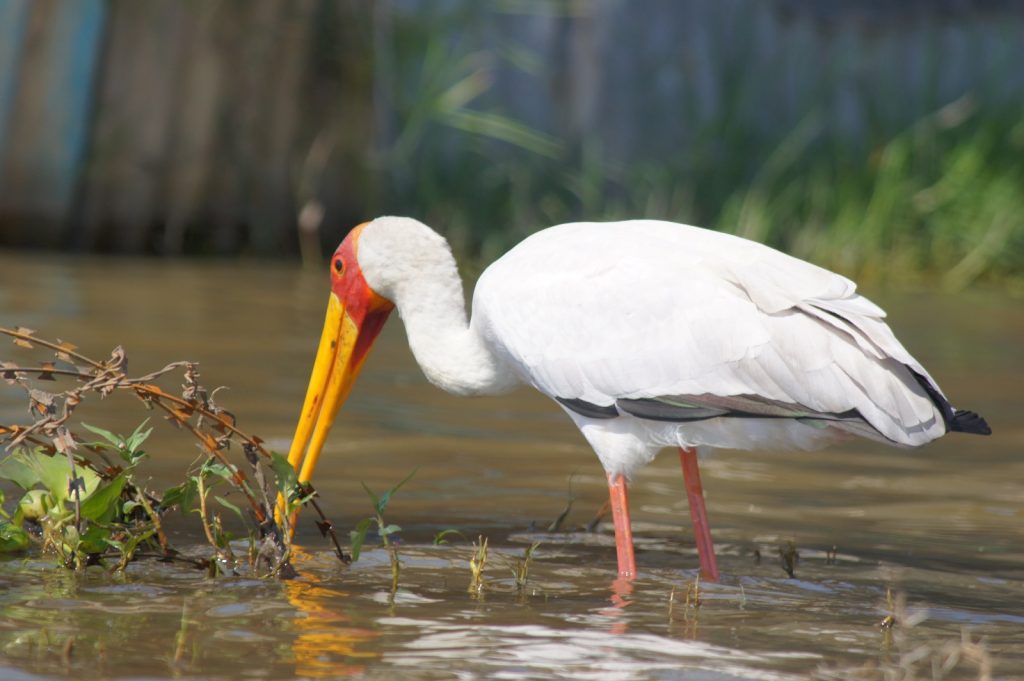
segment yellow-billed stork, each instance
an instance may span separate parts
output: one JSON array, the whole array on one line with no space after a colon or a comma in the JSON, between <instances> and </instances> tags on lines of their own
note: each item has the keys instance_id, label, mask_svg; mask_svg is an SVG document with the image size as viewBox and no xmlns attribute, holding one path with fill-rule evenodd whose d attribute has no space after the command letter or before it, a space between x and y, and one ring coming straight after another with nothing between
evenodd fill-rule
<instances>
[{"instance_id":1,"label":"yellow-billed stork","mask_svg":"<svg viewBox=\"0 0 1024 681\"><path fill-rule=\"evenodd\" d=\"M855 435L904 448L922 445L951 431L986 434L991 431L980 415L954 409L926 370L907 352L883 320L885 312L858 293L848 279L755 242L698 227L653 220L563 224L534 233L486 269L476 286L469 320L455 261L445 239L417 220L385 216L355 228L331 258L331 290L324 329L289 458L303 482L310 480L329 430L389 313L396 307L405 324L410 348L429 381L450 393L469 396L500 393L526 383L556 401L578 427L607 473L616 539L619 577L630 579L636 575L626 484L632 473L666 447L679 448L702 574L712 581L719 577L698 471L697 447L814 449Z\"/></svg>"}]
</instances>

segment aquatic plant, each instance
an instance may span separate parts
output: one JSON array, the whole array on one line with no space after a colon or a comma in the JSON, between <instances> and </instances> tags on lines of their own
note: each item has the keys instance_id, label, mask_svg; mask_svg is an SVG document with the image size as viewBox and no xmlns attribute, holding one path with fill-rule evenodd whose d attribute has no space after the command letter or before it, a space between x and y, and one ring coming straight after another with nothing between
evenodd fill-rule
<instances>
[{"instance_id":1,"label":"aquatic plant","mask_svg":"<svg viewBox=\"0 0 1024 681\"><path fill-rule=\"evenodd\" d=\"M927 611L923 609L908 609L905 593L894 594L887 588L883 611L887 613L880 622L882 653L877 661L873 659L859 667L821 667L814 677L827 680L863 679L867 681L898 679L902 681L914 681L919 679L974 678L978 681L993 681L993 656L984 638L974 639L966 626L961 629L960 636L938 640L922 640L915 632L915 628L928 619Z\"/></svg>"},{"instance_id":2,"label":"aquatic plant","mask_svg":"<svg viewBox=\"0 0 1024 681\"><path fill-rule=\"evenodd\" d=\"M547 527L547 532L555 532L560 531L572 508L575 501L575 496L572 489L572 481L573 475L570 474L567 485L566 504L561 512Z\"/></svg>"},{"instance_id":3,"label":"aquatic plant","mask_svg":"<svg viewBox=\"0 0 1024 681\"><path fill-rule=\"evenodd\" d=\"M469 561L471 580L467 590L474 594L479 594L484 589L483 572L488 561L492 559L489 548L489 538L483 535L478 535L477 541L471 541L462 531L452 528L448 528L436 534L433 540L435 546L445 545L449 543L448 537L456 536L470 544L472 549ZM524 549L522 556L508 556L500 554L495 555L499 561L507 566L511 573L516 590L522 592L528 584L530 569L535 553L543 542L536 541Z\"/></svg>"},{"instance_id":4,"label":"aquatic plant","mask_svg":"<svg viewBox=\"0 0 1024 681\"><path fill-rule=\"evenodd\" d=\"M700 574L698 573L693 581L687 583L683 599L682 606L684 614L684 619L691 619L701 607L703 603L703 596L700 589ZM669 607L668 614L670 623L674 618L674 613L676 604L679 600L677 596L677 590L674 585L669 595Z\"/></svg>"},{"instance_id":5,"label":"aquatic plant","mask_svg":"<svg viewBox=\"0 0 1024 681\"><path fill-rule=\"evenodd\" d=\"M780 560L780 564L782 568L790 578L795 578L795 569L800 559L800 555L793 540L787 540L785 543L778 546L777 550Z\"/></svg>"},{"instance_id":6,"label":"aquatic plant","mask_svg":"<svg viewBox=\"0 0 1024 681\"><path fill-rule=\"evenodd\" d=\"M541 542L533 542L530 546L525 549L522 558L513 558L511 562L510 567L517 590L522 591L527 586L530 568L535 551L541 546Z\"/></svg>"},{"instance_id":7,"label":"aquatic plant","mask_svg":"<svg viewBox=\"0 0 1024 681\"><path fill-rule=\"evenodd\" d=\"M483 577L483 573L487 563L488 553L488 537L481 534L473 545L473 554L470 559L469 564L471 575L471 581L467 590L472 594L480 594L483 590L484 584Z\"/></svg>"},{"instance_id":8,"label":"aquatic plant","mask_svg":"<svg viewBox=\"0 0 1024 681\"><path fill-rule=\"evenodd\" d=\"M463 540L469 542L469 539L459 530L452 528L448 528L437 533L432 540L432 544L436 546L448 544L449 543L448 536L457 536Z\"/></svg>"},{"instance_id":9,"label":"aquatic plant","mask_svg":"<svg viewBox=\"0 0 1024 681\"><path fill-rule=\"evenodd\" d=\"M174 362L157 371L138 377L127 376L127 354L119 346L102 362L85 356L72 343L40 339L31 328L0 328L20 349L52 351L54 357L32 366L6 361L0 362L0 377L24 390L34 422L24 425L0 425L0 442L11 452L0 464L0 478L16 484L24 492L13 514L0 510L0 551L17 551L37 543L43 553L56 556L61 563L73 569L117 559L111 569L122 570L133 560L142 556L185 561L214 573L234 570L238 563L231 546L234 536L227 531L213 503L237 517L248 533L250 569L258 573L290 577L291 532L287 522L298 506L311 505L320 516L320 530L332 538L339 558L346 558L314 498L313 489L298 484L293 469L283 457L264 448L261 440L240 430L233 415L215 402L213 393L200 384L197 364L190 362ZM76 430L70 420L81 403L90 397L105 397L117 391L129 391L148 409L162 412L167 421L195 437L204 455L181 483L157 493L144 487L135 469L146 456L143 446L154 430L145 421L126 437L92 425L80 424L89 437ZM162 516L173 509L199 516L203 532L215 555L210 560L185 558L172 548L163 529ZM166 392L155 381L176 370L184 371L181 395ZM77 386L53 393L38 387L41 381L55 382L60 378L76 378ZM232 443L240 445L252 477L226 456ZM243 508L223 494L211 494L221 484L240 496ZM274 512L277 496L285 498L288 512L278 521Z\"/></svg>"},{"instance_id":10,"label":"aquatic plant","mask_svg":"<svg viewBox=\"0 0 1024 681\"><path fill-rule=\"evenodd\" d=\"M415 475L416 469L402 480L379 496L374 493L365 483L360 483L373 504L374 514L361 520L351 532L351 561L357 561L360 555L370 527L374 524L383 545L389 556L392 576L391 589L392 595L397 589L401 568L401 564L396 544L391 541L390 537L402 529L397 525L389 524L384 520L384 513L393 495Z\"/></svg>"}]
</instances>

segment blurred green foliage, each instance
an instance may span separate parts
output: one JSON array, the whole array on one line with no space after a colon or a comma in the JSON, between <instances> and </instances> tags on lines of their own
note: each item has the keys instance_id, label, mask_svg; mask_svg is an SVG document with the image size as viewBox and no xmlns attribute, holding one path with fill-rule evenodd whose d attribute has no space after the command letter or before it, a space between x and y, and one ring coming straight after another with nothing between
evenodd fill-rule
<instances>
[{"instance_id":1,"label":"blurred green foliage","mask_svg":"<svg viewBox=\"0 0 1024 681\"><path fill-rule=\"evenodd\" d=\"M751 130L734 117L723 115L693 132L690 145L679 158L624 163L608 158L599 135L582 134L574 143L533 128L502 107L501 98L489 96L497 69L514 69L526 77L543 75L544 64L524 46L506 43L490 49L469 31L454 39L450 25L473 26L472 5L459 4L460 12L410 14L396 24L386 74L377 81L391 112L375 168L377 183L375 213L414 215L446 234L471 275L531 232L565 221L658 218L715 228L755 239L863 281L905 283L927 280L957 291L979 280L1024 286L1024 121L1019 105L980 109L970 94L944 106L892 135L880 123L870 141L843 139L827 116L827 102L811 103L802 122L780 140Z\"/></svg>"},{"instance_id":2,"label":"blurred green foliage","mask_svg":"<svg viewBox=\"0 0 1024 681\"><path fill-rule=\"evenodd\" d=\"M1012 111L981 117L966 98L947 106L900 133L865 150L814 144L798 132L786 140L747 183L738 178L738 189L728 196L711 224L777 246L793 254L860 279L891 282L918 278L927 273L939 278L946 287L957 290L977 280L1019 277L1024 268L1024 169L1019 160L1024 149L1024 119Z\"/></svg>"},{"instance_id":3,"label":"blurred green foliage","mask_svg":"<svg viewBox=\"0 0 1024 681\"><path fill-rule=\"evenodd\" d=\"M678 166L650 163L627 169L603 163L599 141L588 144L575 164L566 165L562 157L534 152L526 144L493 156L484 150L494 133L486 127L466 135L456 162L434 163L433 156L451 152L451 146L431 150L428 138L401 168L423 180L408 184L405 191L383 192L390 210L416 215L448 234L457 252L488 262L536 229L565 221L657 218L711 227L763 242L855 278L890 283L937 277L949 289L961 289L978 280L1021 282L1024 261L1024 120L1013 111L984 117L972 112L959 119L946 110L970 105L959 101L891 138L864 149L819 141L812 118L779 144L759 167L738 163L702 162L700 154ZM750 149L738 144L736 153Z\"/></svg>"},{"instance_id":4,"label":"blurred green foliage","mask_svg":"<svg viewBox=\"0 0 1024 681\"><path fill-rule=\"evenodd\" d=\"M381 213L414 215L449 237L470 276L528 234L558 222L648 217L669 219L742 234L866 281L938 281L952 290L993 281L1024 292L1024 242L1021 207L1024 10L1008 2L927 3L731 1L614 3L579 0L417 0L189 3L153 0L148 3L109 3L107 25L90 49L100 52L88 121L77 121L90 139L78 167L38 169L63 120L36 113L55 109L43 84L66 96L60 74L78 58L66 49L53 59L30 59L28 47L14 47L9 125L1 132L0 240L6 245L140 253L277 255L298 250L316 268L350 228ZM45 7L23 3L39 33L23 44L67 46ZM53 187L77 177L75 199L54 197Z\"/></svg>"}]
</instances>

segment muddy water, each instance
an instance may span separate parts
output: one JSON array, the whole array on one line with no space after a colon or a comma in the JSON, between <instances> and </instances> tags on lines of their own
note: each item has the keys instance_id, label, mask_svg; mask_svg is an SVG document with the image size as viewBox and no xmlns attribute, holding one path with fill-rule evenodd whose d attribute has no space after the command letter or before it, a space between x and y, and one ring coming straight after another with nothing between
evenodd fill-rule
<instances>
[{"instance_id":1,"label":"muddy water","mask_svg":"<svg viewBox=\"0 0 1024 681\"><path fill-rule=\"evenodd\" d=\"M700 584L700 607L685 601L697 564L677 462L668 453L640 474L631 489L641 578L631 588L614 584L614 545L607 524L593 532L544 530L574 496L565 524L571 531L588 523L607 495L600 467L559 409L525 390L500 398L460 400L427 386L407 351L399 321L386 329L329 444L317 480L327 513L345 530L370 510L359 481L380 490L419 470L388 508L389 521L401 525L402 582L392 598L386 553L373 547L352 567L340 566L311 525L300 531L299 579L285 583L240 577L212 579L178 566L138 562L122 577L94 567L75 575L34 557L0 560L0 678L441 678L721 679L844 678L866 668L879 679L904 667L922 679L960 659L949 678L976 678L986 664L997 678L1024 678L1024 349L1024 308L1019 301L990 292L950 297L934 293L877 294L901 337L957 403L985 414L997 433L989 439L951 436L920 451L899 451L866 442L820 453L721 451L702 465L709 511L724 574L721 584ZM133 372L146 373L178 358L199 360L207 386L230 385L218 398L249 428L279 449L286 446L303 391L326 300L324 278L277 265L7 257L0 258L0 325L24 325L74 342L94 357L124 344ZM157 486L178 480L197 450L169 426L153 437L148 471ZM470 547L461 540L433 547L432 536L446 527L491 540L483 592L468 593ZM130 397L113 397L104 404L81 406L80 419L127 431L147 415ZM510 567L532 542L539 542L525 590L516 588ZM0 396L2 422L25 419L20 395L7 388ZM792 579L780 567L779 549L792 542L800 556ZM182 522L177 545L203 552L199 531ZM889 631L878 626L894 610L898 623Z\"/></svg>"}]
</instances>

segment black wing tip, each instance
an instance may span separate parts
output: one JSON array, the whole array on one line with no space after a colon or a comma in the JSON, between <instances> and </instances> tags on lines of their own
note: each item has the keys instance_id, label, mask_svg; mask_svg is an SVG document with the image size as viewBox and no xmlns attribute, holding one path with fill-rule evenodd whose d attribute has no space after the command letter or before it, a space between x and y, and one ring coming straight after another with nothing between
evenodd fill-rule
<instances>
[{"instance_id":1,"label":"black wing tip","mask_svg":"<svg viewBox=\"0 0 1024 681\"><path fill-rule=\"evenodd\" d=\"M978 414L974 412L963 410L957 410L954 414L949 424L949 430L955 432L960 432L983 435L989 435L993 432L985 419Z\"/></svg>"},{"instance_id":2,"label":"black wing tip","mask_svg":"<svg viewBox=\"0 0 1024 681\"><path fill-rule=\"evenodd\" d=\"M990 435L992 431L986 420L977 413L965 410L954 410L949 402L927 378L908 365L904 365L939 409L947 428L947 432L962 432L971 434Z\"/></svg>"},{"instance_id":3,"label":"black wing tip","mask_svg":"<svg viewBox=\"0 0 1024 681\"><path fill-rule=\"evenodd\" d=\"M610 405L598 405L580 399L570 398L555 397L555 400L570 410L584 417L596 419L608 419L618 417L619 413L614 404Z\"/></svg>"}]
</instances>

